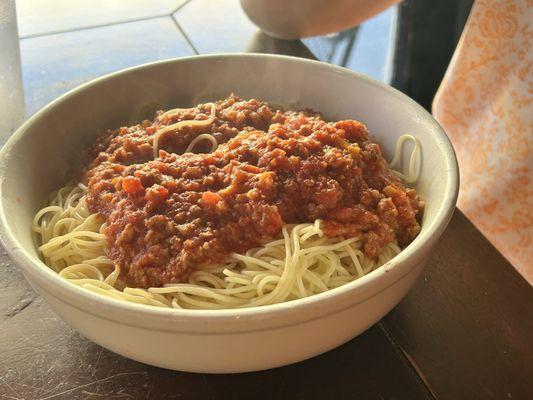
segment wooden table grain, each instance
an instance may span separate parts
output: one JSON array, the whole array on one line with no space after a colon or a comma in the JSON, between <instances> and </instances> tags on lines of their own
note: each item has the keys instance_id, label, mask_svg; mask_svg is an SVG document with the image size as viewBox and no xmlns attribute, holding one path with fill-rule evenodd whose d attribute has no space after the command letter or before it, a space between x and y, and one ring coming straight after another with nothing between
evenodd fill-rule
<instances>
[{"instance_id":1,"label":"wooden table grain","mask_svg":"<svg viewBox=\"0 0 533 400\"><path fill-rule=\"evenodd\" d=\"M380 322L358 337L330 352L300 363L267 371L243 374L217 375L183 373L156 368L127 359L106 350L82 337L56 316L32 290L0 246L0 399L249 399L516 399L530 399L533 391L533 289L457 209L448 228L437 246L422 276L404 300ZM282 41L270 38L247 25L241 26L237 40L231 31L236 19L229 19L225 26L210 27L209 18L220 11L211 1L208 14L195 14L193 8L208 0L197 0L172 17L194 52L229 51L237 50L286 54L312 58L313 54L299 41Z\"/></svg>"}]
</instances>

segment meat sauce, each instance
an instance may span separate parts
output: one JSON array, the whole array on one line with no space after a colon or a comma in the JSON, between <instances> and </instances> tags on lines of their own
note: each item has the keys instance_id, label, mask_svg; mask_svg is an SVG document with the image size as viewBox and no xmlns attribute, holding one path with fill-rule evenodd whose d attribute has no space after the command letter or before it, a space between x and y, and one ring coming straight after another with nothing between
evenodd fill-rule
<instances>
[{"instance_id":1,"label":"meat sauce","mask_svg":"<svg viewBox=\"0 0 533 400\"><path fill-rule=\"evenodd\" d=\"M128 286L146 288L185 281L195 266L222 263L231 252L241 252L278 237L284 224L323 220L323 230L327 236L362 237L365 255L375 257L386 244L397 241L400 246L408 245L420 231L419 219L424 206L413 189L407 188L391 173L378 145L370 141L367 128L356 120L328 122L312 111L283 111L256 100L243 100L232 96L216 103L216 120L208 127L184 127L159 139L159 157L153 159L152 140L158 129L182 120L207 119L211 110L208 104L170 114L166 113L136 126L109 131L101 137L91 150L93 161L84 173L88 186L88 209L106 218L107 256L121 267L121 280ZM204 133L212 134L220 144L213 153L204 153L203 142L191 153L181 154L195 137Z\"/></svg>"}]
</instances>

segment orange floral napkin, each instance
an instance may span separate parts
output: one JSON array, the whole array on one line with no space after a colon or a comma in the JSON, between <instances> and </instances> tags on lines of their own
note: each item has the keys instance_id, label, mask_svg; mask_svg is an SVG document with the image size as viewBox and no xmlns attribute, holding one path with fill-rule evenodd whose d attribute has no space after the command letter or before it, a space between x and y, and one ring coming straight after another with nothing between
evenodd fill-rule
<instances>
[{"instance_id":1,"label":"orange floral napkin","mask_svg":"<svg viewBox=\"0 0 533 400\"><path fill-rule=\"evenodd\" d=\"M477 0L474 5L451 63L433 103L433 113L450 137L457 153L461 171L461 183L458 206L466 215L531 284L533 284L533 156L533 55L531 51L533 11L533 0Z\"/></svg>"}]
</instances>

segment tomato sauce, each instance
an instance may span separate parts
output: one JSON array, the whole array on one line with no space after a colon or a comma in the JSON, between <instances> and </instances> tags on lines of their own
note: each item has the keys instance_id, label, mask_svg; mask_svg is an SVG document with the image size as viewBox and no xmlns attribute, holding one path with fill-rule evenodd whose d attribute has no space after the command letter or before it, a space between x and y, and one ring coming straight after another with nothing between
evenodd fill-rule
<instances>
[{"instance_id":1,"label":"tomato sauce","mask_svg":"<svg viewBox=\"0 0 533 400\"><path fill-rule=\"evenodd\" d=\"M424 206L413 189L407 188L392 173L382 155L380 147L369 139L368 129L356 120L325 122L319 114L309 111L283 111L257 100L244 100L231 96L216 103L216 120L209 126L183 128L165 135L159 144L159 156L153 160L152 139L159 128L184 120L207 119L210 113L208 104L163 115L132 127L109 131L100 138L91 151L92 160L84 174L89 187L88 202L91 211L101 214L107 221L108 256L121 267L121 280L131 287L151 287L184 281L198 265L222 263L231 252L241 252L278 237L284 224L323 220L323 230L327 236L362 237L364 253L373 258L389 243L396 241L401 247L410 243L420 231L419 219ZM191 153L181 154L195 137L206 133L213 134L220 146L209 154L200 146Z\"/></svg>"}]
</instances>

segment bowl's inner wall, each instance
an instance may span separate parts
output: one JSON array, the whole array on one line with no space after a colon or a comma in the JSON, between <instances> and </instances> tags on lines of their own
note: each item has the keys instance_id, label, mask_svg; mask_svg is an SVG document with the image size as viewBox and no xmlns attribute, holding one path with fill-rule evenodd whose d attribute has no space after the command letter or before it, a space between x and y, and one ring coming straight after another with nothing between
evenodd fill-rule
<instances>
[{"instance_id":1,"label":"bowl's inner wall","mask_svg":"<svg viewBox=\"0 0 533 400\"><path fill-rule=\"evenodd\" d=\"M423 232L444 207L443 200L450 187L450 175L453 167L447 144L429 115L421 113L421 108L407 98L359 77L318 63L307 63L283 58L269 59L262 57L221 57L176 60L152 65L100 80L64 97L33 117L15 143L9 143L4 163L4 178L0 183L0 189L7 226L14 234L27 252L37 257L30 229L34 213L43 206L50 192L64 185L78 167L82 153L94 140L97 134L107 129L132 124L146 118L152 118L155 109L187 106L228 96L232 92L247 99L252 97L293 108L309 108L322 112L327 119L357 119L367 124L374 140L382 145L385 154L390 160L397 138L407 132L419 138L423 155L421 175L416 187L426 202Z\"/></svg>"}]
</instances>

